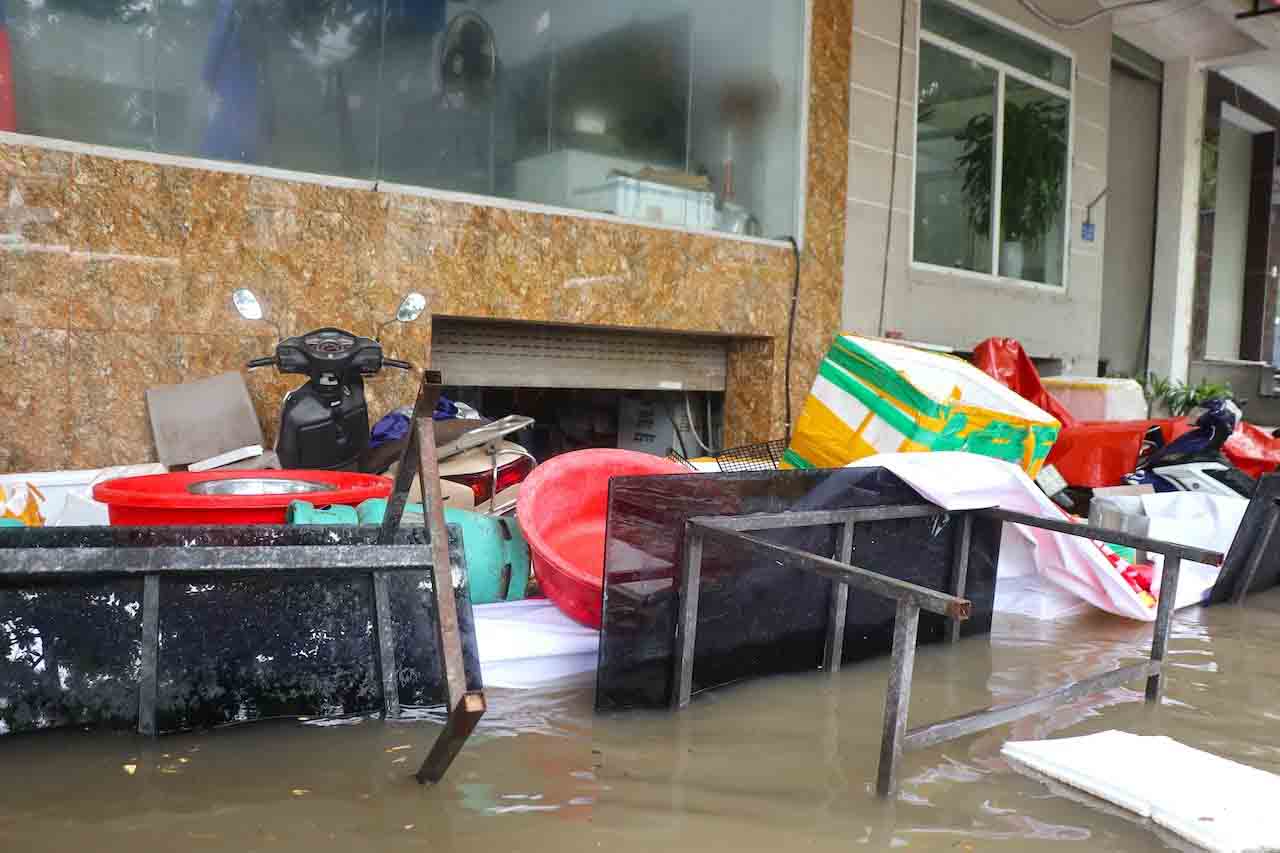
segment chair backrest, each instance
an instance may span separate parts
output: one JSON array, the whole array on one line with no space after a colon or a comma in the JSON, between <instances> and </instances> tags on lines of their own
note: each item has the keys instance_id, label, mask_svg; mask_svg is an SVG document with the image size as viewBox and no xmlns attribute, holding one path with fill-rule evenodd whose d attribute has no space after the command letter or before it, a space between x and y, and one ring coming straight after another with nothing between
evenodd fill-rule
<instances>
[{"instance_id":1,"label":"chair backrest","mask_svg":"<svg viewBox=\"0 0 1280 853\"><path fill-rule=\"evenodd\" d=\"M192 382L151 388L146 391L148 408L158 459L165 466L187 465L214 457L224 453L264 442L263 433L242 373L229 372Z\"/></svg>"}]
</instances>

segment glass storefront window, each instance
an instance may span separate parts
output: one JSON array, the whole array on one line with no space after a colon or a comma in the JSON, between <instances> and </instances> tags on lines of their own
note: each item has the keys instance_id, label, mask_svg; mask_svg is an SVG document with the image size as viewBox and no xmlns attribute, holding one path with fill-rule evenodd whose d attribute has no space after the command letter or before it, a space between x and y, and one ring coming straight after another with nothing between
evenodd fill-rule
<instances>
[{"instance_id":1,"label":"glass storefront window","mask_svg":"<svg viewBox=\"0 0 1280 853\"><path fill-rule=\"evenodd\" d=\"M679 226L778 237L796 232L804 42L805 0L492 0L482 4L435 0L7 0L19 132L95 143L471 193L602 212Z\"/></svg>"},{"instance_id":2,"label":"glass storefront window","mask_svg":"<svg viewBox=\"0 0 1280 853\"><path fill-rule=\"evenodd\" d=\"M920 46L913 254L914 262L1054 286L1065 285L1070 163L1071 59L943 0L927 0Z\"/></svg>"}]
</instances>

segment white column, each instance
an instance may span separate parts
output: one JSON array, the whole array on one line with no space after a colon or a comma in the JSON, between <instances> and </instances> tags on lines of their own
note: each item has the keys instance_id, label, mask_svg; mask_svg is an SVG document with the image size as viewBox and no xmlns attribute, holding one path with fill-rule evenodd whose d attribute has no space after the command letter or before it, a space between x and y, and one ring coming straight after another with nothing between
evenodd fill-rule
<instances>
[{"instance_id":1,"label":"white column","mask_svg":"<svg viewBox=\"0 0 1280 853\"><path fill-rule=\"evenodd\" d=\"M1187 59L1165 64L1164 74L1154 272L1149 360L1149 370L1158 375L1186 381L1190 361L1192 318L1195 286L1201 155L1205 102L1206 76L1194 60Z\"/></svg>"}]
</instances>

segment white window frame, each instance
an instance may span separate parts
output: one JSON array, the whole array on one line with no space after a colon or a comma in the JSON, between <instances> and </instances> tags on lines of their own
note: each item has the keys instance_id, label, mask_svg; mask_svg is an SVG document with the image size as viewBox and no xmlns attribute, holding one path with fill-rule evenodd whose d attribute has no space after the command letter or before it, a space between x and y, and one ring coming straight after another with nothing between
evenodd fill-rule
<instances>
[{"instance_id":1,"label":"white window frame","mask_svg":"<svg viewBox=\"0 0 1280 853\"><path fill-rule=\"evenodd\" d=\"M918 117L921 45L928 44L974 62L996 73L996 134L994 155L996 163L992 200L991 231L991 273L917 261L914 253L918 167L919 127L915 125L912 141L912 168L908 264L911 269L992 284L1039 290L1063 296L1069 291L1071 277L1071 250L1073 241L1072 200L1072 185L1075 162L1075 89L1079 73L1077 59L1074 51L1035 32L1004 19L966 0L944 0L949 4L984 20L996 28L1005 30L1068 58L1071 63L1068 88L1060 86L926 30L921 0L916 35L916 84L911 104ZM1064 229L1063 234L1062 283L1058 285L999 275L1001 242L998 238L1002 216L1004 116L1006 81L1009 77L1066 100L1068 104L1067 176L1063 202Z\"/></svg>"}]
</instances>

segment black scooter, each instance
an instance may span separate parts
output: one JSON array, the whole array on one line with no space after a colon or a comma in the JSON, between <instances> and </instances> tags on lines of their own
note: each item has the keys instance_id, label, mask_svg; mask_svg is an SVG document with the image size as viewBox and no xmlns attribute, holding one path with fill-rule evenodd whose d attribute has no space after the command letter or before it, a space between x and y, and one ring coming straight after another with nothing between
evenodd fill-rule
<instances>
[{"instance_id":1,"label":"black scooter","mask_svg":"<svg viewBox=\"0 0 1280 853\"><path fill-rule=\"evenodd\" d=\"M282 469L355 470L370 441L370 426L363 379L377 374L385 367L412 371L411 363L385 357L379 341L336 328L323 328L295 337L283 338L278 325L267 319L281 338L272 356L253 359L247 363L248 370L274 366L282 373L308 376L308 382L285 396L280 416L276 452ZM238 289L232 296L238 314L249 320L266 320L261 304L250 290ZM419 317L427 305L424 296L415 292L405 297L391 322L411 322Z\"/></svg>"}]
</instances>

